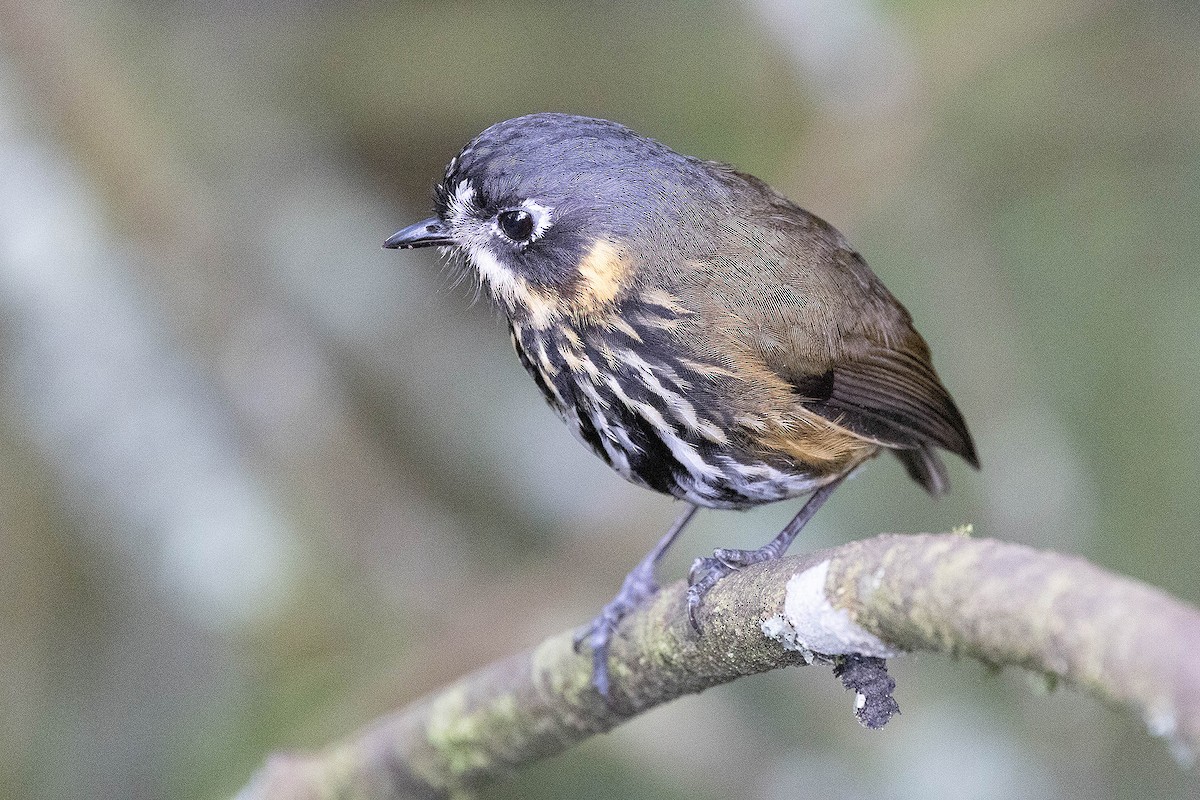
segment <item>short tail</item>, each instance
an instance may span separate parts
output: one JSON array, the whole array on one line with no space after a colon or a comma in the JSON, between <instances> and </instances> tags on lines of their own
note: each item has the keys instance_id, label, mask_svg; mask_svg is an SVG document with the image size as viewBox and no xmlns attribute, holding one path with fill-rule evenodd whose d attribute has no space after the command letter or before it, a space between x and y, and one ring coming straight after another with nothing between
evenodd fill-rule
<instances>
[{"instance_id":1,"label":"short tail","mask_svg":"<svg viewBox=\"0 0 1200 800\"><path fill-rule=\"evenodd\" d=\"M946 469L940 458L931 445L924 445L909 449L898 449L893 451L902 463L909 475L933 496L942 496L949 490L949 484Z\"/></svg>"}]
</instances>

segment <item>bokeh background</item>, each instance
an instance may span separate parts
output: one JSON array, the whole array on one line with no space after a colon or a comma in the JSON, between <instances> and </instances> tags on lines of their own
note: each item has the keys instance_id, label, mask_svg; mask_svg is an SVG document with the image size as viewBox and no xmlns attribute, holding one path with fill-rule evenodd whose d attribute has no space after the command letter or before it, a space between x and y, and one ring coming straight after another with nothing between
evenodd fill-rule
<instances>
[{"instance_id":1,"label":"bokeh background","mask_svg":"<svg viewBox=\"0 0 1200 800\"><path fill-rule=\"evenodd\" d=\"M952 497L932 502L884 459L842 489L804 534L812 548L886 531L944 530L969 521L977 533L1071 552L1200 602L1200 10L1194 2L834 0L620 3L136 2L132 0L0 0L0 766L0 797L221 798L236 790L270 750L318 747L472 669L591 617L677 512L670 501L626 484L569 438L518 365L496 313L447 280L433 254L381 251L394 229L426 216L442 165L486 124L530 111L559 110L618 119L685 152L732 162L757 174L840 227L913 313L978 440L983 472L952 464ZM1069 689L1054 689L1024 674L926 655L893 661L904 714L879 733L858 727L848 697L822 666L759 676L673 703L497 786L493 798L1197 798L1197 781L1139 721ZM706 511L664 566L669 579L714 545L757 546L795 511L786 504L742 514Z\"/></svg>"}]
</instances>

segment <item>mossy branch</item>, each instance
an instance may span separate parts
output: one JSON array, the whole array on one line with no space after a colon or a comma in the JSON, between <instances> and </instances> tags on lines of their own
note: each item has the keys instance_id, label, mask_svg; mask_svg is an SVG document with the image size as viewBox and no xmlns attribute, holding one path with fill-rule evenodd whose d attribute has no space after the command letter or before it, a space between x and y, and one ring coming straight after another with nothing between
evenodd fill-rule
<instances>
[{"instance_id":1,"label":"mossy branch","mask_svg":"<svg viewBox=\"0 0 1200 800\"><path fill-rule=\"evenodd\" d=\"M519 766L563 750L661 703L743 676L844 652L876 656L917 649L969 656L993 665L1014 665L1046 673L1131 710L1146 723L1151 733L1166 737L1181 760L1200 750L1200 611L1144 584L1107 572L1079 558L952 534L903 536L891 534L748 568L720 582L707 597L701 616L703 635L695 635L688 624L682 582L669 586L624 622L611 650L612 702L607 705L590 686L590 655L573 652L571 631L552 637L531 650L494 663L315 755L273 755L237 797L242 798L354 798L463 797Z\"/></svg>"}]
</instances>

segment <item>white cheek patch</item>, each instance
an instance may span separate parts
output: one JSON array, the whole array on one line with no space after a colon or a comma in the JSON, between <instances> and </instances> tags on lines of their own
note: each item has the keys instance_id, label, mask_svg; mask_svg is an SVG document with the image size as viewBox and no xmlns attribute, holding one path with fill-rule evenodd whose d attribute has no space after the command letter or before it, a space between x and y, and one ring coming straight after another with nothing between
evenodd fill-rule
<instances>
[{"instance_id":1,"label":"white cheek patch","mask_svg":"<svg viewBox=\"0 0 1200 800\"><path fill-rule=\"evenodd\" d=\"M484 279L489 283L498 300L508 300L516 295L518 283L525 283L510 270L501 265L499 261L488 251L481 247L471 247L468 251L468 257Z\"/></svg>"},{"instance_id":2,"label":"white cheek patch","mask_svg":"<svg viewBox=\"0 0 1200 800\"><path fill-rule=\"evenodd\" d=\"M489 250L481 246L468 246L467 251L470 260L481 275L487 282L496 300L507 306L510 311L522 310L528 313L531 325L536 328L542 329L548 326L552 320L562 315L554 298L530 286L527 280L504 266L500 262Z\"/></svg>"}]
</instances>

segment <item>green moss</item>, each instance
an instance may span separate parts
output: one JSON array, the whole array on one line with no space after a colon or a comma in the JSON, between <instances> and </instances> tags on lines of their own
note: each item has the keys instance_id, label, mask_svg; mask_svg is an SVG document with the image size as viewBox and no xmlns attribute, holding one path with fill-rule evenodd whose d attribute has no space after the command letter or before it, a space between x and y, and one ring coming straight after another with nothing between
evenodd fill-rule
<instances>
[{"instance_id":1,"label":"green moss","mask_svg":"<svg viewBox=\"0 0 1200 800\"><path fill-rule=\"evenodd\" d=\"M582 699L582 693L589 689L591 677L591 658L576 655L573 648L572 634L564 634L545 641L534 650L531 657L531 669L544 680L548 680L551 693L571 705L578 704Z\"/></svg>"},{"instance_id":2,"label":"green moss","mask_svg":"<svg viewBox=\"0 0 1200 800\"><path fill-rule=\"evenodd\" d=\"M469 709L466 691L456 687L440 695L432 705L426 730L426 740L432 751L432 757L420 763L412 762L413 771L432 786L446 792L452 797L471 797L467 787L475 774L486 773L493 776L504 771L509 761L503 757L506 752L521 751L524 747L524 740L537 730L536 722L521 711L516 697L509 693L500 694L482 707Z\"/></svg>"},{"instance_id":3,"label":"green moss","mask_svg":"<svg viewBox=\"0 0 1200 800\"><path fill-rule=\"evenodd\" d=\"M489 768L493 758L483 745L498 723L512 726L516 712L511 696L501 696L487 706L472 713L467 712L465 693L460 689L454 689L438 697L433 704L427 729L427 741L438 753L447 773L452 776L460 776L470 771Z\"/></svg>"}]
</instances>

